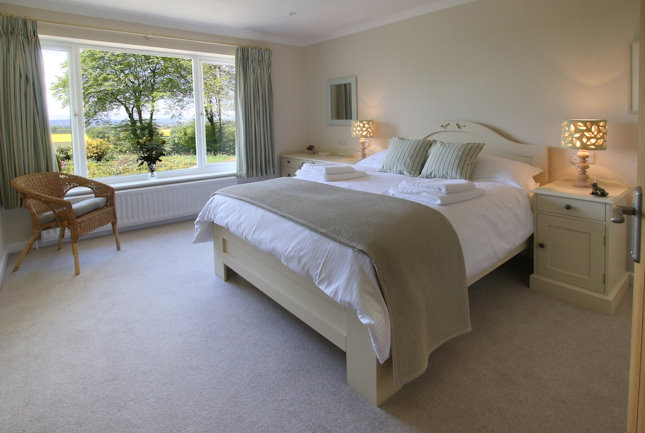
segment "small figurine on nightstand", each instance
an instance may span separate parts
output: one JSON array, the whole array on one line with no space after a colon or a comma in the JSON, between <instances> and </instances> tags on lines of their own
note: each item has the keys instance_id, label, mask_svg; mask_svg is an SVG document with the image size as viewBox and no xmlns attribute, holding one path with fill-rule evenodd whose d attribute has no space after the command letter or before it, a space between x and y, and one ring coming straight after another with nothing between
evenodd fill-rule
<instances>
[{"instance_id":1,"label":"small figurine on nightstand","mask_svg":"<svg viewBox=\"0 0 645 433\"><path fill-rule=\"evenodd\" d=\"M594 181L591 186L592 186L592 190L590 194L591 194L598 197L604 197L608 196L608 192L606 190L599 186L595 179L594 180Z\"/></svg>"}]
</instances>

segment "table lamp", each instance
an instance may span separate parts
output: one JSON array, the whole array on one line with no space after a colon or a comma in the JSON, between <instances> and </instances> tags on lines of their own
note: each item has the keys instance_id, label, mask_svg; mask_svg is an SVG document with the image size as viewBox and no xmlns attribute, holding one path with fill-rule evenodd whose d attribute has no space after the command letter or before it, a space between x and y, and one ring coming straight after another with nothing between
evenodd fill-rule
<instances>
[{"instance_id":1,"label":"table lamp","mask_svg":"<svg viewBox=\"0 0 645 433\"><path fill-rule=\"evenodd\" d=\"M360 138L361 148L361 159L364 159L366 156L366 144L367 138L374 138L374 120L357 120L352 122L351 129L352 136Z\"/></svg>"},{"instance_id":2,"label":"table lamp","mask_svg":"<svg viewBox=\"0 0 645 433\"><path fill-rule=\"evenodd\" d=\"M575 119L562 121L562 126L561 145L565 147L579 150L577 153L578 160L576 165L577 169L577 180L572 184L577 187L591 187L591 182L588 181L589 177L586 171L589 167L586 160L590 156L589 151L606 150L607 120Z\"/></svg>"}]
</instances>

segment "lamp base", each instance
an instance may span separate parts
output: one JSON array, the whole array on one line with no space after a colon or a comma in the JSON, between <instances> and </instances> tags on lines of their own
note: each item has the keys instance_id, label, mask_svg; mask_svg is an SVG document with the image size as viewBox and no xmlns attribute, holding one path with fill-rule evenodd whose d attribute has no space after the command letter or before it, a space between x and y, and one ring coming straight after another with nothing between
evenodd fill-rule
<instances>
[{"instance_id":1,"label":"lamp base","mask_svg":"<svg viewBox=\"0 0 645 433\"><path fill-rule=\"evenodd\" d=\"M577 171L577 178L573 185L573 186L578 187L587 188L591 188L591 183L589 180L589 175L585 172L589 168L589 164L587 164L587 158L591 155L585 150L581 150L577 152L578 161L576 165Z\"/></svg>"},{"instance_id":2,"label":"lamp base","mask_svg":"<svg viewBox=\"0 0 645 433\"><path fill-rule=\"evenodd\" d=\"M366 138L361 137L360 139L361 147L361 160L366 158L366 149L367 147Z\"/></svg>"},{"instance_id":3,"label":"lamp base","mask_svg":"<svg viewBox=\"0 0 645 433\"><path fill-rule=\"evenodd\" d=\"M573 186L577 187L586 188L591 188L591 182L590 182L587 180L583 180L577 179L573 184Z\"/></svg>"}]
</instances>

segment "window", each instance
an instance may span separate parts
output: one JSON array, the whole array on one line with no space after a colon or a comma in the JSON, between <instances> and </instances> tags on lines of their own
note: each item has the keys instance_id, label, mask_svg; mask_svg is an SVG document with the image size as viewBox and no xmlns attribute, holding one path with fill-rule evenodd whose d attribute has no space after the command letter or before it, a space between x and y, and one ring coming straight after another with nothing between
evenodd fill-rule
<instances>
[{"instance_id":1,"label":"window","mask_svg":"<svg viewBox=\"0 0 645 433\"><path fill-rule=\"evenodd\" d=\"M61 171L68 173L73 173L73 155L71 125L71 116L69 108L69 104L62 103L61 99L69 100L69 86L64 86L58 93L58 97L54 97L53 86L59 78L68 75L68 52L65 50L47 49L42 51L45 68L45 76L47 91L47 99L51 134L53 143Z\"/></svg>"},{"instance_id":2,"label":"window","mask_svg":"<svg viewBox=\"0 0 645 433\"><path fill-rule=\"evenodd\" d=\"M215 56L164 50L156 51L63 41L45 37L42 44L52 137L61 170L113 183L147 178L147 168L137 157L141 142L151 139L163 145L164 155L156 166L162 176L180 176L205 173L231 173L235 171L235 111L234 100L235 74L232 56Z\"/></svg>"}]
</instances>

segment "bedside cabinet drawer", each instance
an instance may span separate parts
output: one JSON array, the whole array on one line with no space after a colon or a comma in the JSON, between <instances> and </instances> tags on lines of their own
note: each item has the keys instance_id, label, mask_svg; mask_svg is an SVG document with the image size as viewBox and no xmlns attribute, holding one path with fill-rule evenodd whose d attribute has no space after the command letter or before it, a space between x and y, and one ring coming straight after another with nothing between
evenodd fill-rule
<instances>
[{"instance_id":1,"label":"bedside cabinet drawer","mask_svg":"<svg viewBox=\"0 0 645 433\"><path fill-rule=\"evenodd\" d=\"M281 165L280 175L283 177L292 177L296 176L296 172L297 170L295 168L293 169L289 167L285 167L284 164L282 167Z\"/></svg>"},{"instance_id":2,"label":"bedside cabinet drawer","mask_svg":"<svg viewBox=\"0 0 645 433\"><path fill-rule=\"evenodd\" d=\"M280 175L284 177L291 177L295 176L296 171L303 165L305 161L297 158L281 157Z\"/></svg>"},{"instance_id":3,"label":"bedside cabinet drawer","mask_svg":"<svg viewBox=\"0 0 645 433\"><path fill-rule=\"evenodd\" d=\"M604 203L594 203L590 201L543 195L538 195L536 202L536 210L546 212L553 213L565 216L569 216L596 220L599 221L605 221L605 207Z\"/></svg>"},{"instance_id":4,"label":"bedside cabinet drawer","mask_svg":"<svg viewBox=\"0 0 645 433\"><path fill-rule=\"evenodd\" d=\"M293 169L294 170L298 170L302 165L305 161L295 158L281 158L281 166L282 166L286 168L288 167Z\"/></svg>"}]
</instances>

